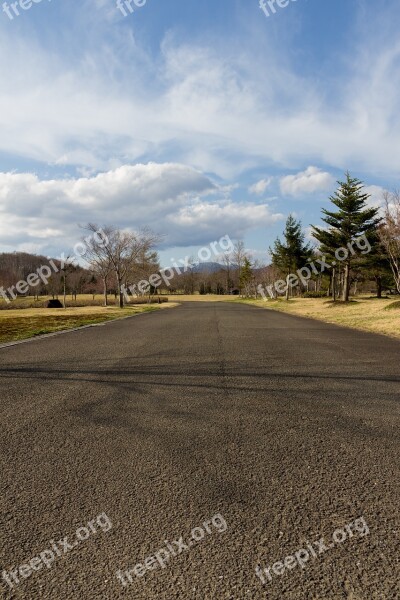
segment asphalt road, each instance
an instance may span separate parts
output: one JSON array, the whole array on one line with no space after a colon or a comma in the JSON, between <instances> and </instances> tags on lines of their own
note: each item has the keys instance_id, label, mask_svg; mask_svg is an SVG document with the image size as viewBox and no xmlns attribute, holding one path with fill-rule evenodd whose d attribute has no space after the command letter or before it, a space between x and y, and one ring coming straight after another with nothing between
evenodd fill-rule
<instances>
[{"instance_id":1,"label":"asphalt road","mask_svg":"<svg viewBox=\"0 0 400 600\"><path fill-rule=\"evenodd\" d=\"M72 599L192 599L389 600L400 598L399 459L400 342L390 339L239 304L225 303L187 303L182 306L97 327L0 349L2 508L0 552L3 575L1 589L4 598L67 600Z\"/></svg>"}]
</instances>

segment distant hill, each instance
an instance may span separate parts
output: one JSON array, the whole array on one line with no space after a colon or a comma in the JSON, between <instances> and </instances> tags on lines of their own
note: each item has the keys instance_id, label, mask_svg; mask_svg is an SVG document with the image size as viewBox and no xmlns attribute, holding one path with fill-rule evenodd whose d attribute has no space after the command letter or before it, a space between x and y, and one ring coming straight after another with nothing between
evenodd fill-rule
<instances>
[{"instance_id":1,"label":"distant hill","mask_svg":"<svg viewBox=\"0 0 400 600\"><path fill-rule=\"evenodd\" d=\"M214 262L201 262L203 263L199 263L192 268L193 273L212 273L227 269L224 265Z\"/></svg>"},{"instance_id":2,"label":"distant hill","mask_svg":"<svg viewBox=\"0 0 400 600\"><path fill-rule=\"evenodd\" d=\"M192 273L218 273L218 271L222 271L226 270L226 266L218 263L212 262L201 262L199 263L195 263L191 269ZM168 268L174 269L174 267L163 267L163 269L170 269ZM181 270L182 274L184 271L184 265L182 265ZM231 265L231 269L235 269L235 265ZM186 273L190 272L187 268Z\"/></svg>"},{"instance_id":3,"label":"distant hill","mask_svg":"<svg viewBox=\"0 0 400 600\"><path fill-rule=\"evenodd\" d=\"M190 270L194 273L214 273L227 270L227 265L214 262L201 262L194 265ZM232 263L229 268L232 272L238 269L238 266ZM161 270L169 268L179 272L177 268L171 267L166 267L164 266ZM253 272L259 272L263 267L253 268ZM181 271L182 275L184 272L184 266L182 266ZM189 272L188 268L185 273Z\"/></svg>"}]
</instances>

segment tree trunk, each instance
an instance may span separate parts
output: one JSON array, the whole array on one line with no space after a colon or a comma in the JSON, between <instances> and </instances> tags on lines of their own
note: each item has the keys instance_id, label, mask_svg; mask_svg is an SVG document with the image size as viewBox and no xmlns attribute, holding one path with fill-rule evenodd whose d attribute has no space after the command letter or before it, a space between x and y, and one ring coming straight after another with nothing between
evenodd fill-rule
<instances>
[{"instance_id":1,"label":"tree trunk","mask_svg":"<svg viewBox=\"0 0 400 600\"><path fill-rule=\"evenodd\" d=\"M120 309L124 308L124 297L122 289L122 282L120 277L118 274L117 279L118 295L119 307Z\"/></svg>"},{"instance_id":2,"label":"tree trunk","mask_svg":"<svg viewBox=\"0 0 400 600\"><path fill-rule=\"evenodd\" d=\"M344 274L340 266L339 269L337 279L338 283L337 290L337 295L338 297L342 296L343 298L344 288Z\"/></svg>"},{"instance_id":3,"label":"tree trunk","mask_svg":"<svg viewBox=\"0 0 400 600\"><path fill-rule=\"evenodd\" d=\"M332 290L332 296L334 303L336 300L336 272L335 268L333 268L332 273L332 284L331 282Z\"/></svg>"},{"instance_id":4,"label":"tree trunk","mask_svg":"<svg viewBox=\"0 0 400 600\"><path fill-rule=\"evenodd\" d=\"M350 265L347 263L345 264L344 273L343 295L343 299L344 303L349 301L350 291Z\"/></svg>"},{"instance_id":5,"label":"tree trunk","mask_svg":"<svg viewBox=\"0 0 400 600\"><path fill-rule=\"evenodd\" d=\"M382 277L378 275L376 277L377 294L377 298L382 298Z\"/></svg>"},{"instance_id":6,"label":"tree trunk","mask_svg":"<svg viewBox=\"0 0 400 600\"><path fill-rule=\"evenodd\" d=\"M105 277L103 280L104 299L104 305L105 307L108 306L108 302L107 285L107 281Z\"/></svg>"},{"instance_id":7,"label":"tree trunk","mask_svg":"<svg viewBox=\"0 0 400 600\"><path fill-rule=\"evenodd\" d=\"M64 309L66 308L66 275L64 272L64 282L63 293Z\"/></svg>"},{"instance_id":8,"label":"tree trunk","mask_svg":"<svg viewBox=\"0 0 400 600\"><path fill-rule=\"evenodd\" d=\"M116 295L115 293L116 300L118 297L118 305L120 309L124 308L124 296L122 282L122 276L117 267L115 270L115 274L117 286Z\"/></svg>"}]
</instances>

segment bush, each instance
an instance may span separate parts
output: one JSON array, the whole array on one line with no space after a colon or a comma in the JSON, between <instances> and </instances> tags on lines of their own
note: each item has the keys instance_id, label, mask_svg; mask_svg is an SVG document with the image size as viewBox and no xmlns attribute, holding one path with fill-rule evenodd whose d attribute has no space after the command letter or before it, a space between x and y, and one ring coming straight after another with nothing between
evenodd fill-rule
<instances>
[{"instance_id":1,"label":"bush","mask_svg":"<svg viewBox=\"0 0 400 600\"><path fill-rule=\"evenodd\" d=\"M52 299L48 301L46 307L49 308L64 308L64 307L60 300L56 299Z\"/></svg>"}]
</instances>

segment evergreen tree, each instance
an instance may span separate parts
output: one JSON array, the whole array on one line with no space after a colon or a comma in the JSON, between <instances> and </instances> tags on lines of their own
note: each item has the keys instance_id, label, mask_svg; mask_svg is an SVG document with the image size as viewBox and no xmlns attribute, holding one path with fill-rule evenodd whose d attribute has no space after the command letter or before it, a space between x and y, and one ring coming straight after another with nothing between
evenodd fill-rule
<instances>
[{"instance_id":1,"label":"evergreen tree","mask_svg":"<svg viewBox=\"0 0 400 600\"><path fill-rule=\"evenodd\" d=\"M243 263L241 270L240 277L240 288L243 289L244 287L247 298L249 295L249 287L253 277L252 265L248 257L245 257Z\"/></svg>"},{"instance_id":2,"label":"evergreen tree","mask_svg":"<svg viewBox=\"0 0 400 600\"><path fill-rule=\"evenodd\" d=\"M284 274L287 280L289 275L294 273L308 262L312 254L312 250L309 244L305 244L305 236L302 230L301 222L296 220L291 214L287 219L285 229L283 233L284 239L283 243L278 237L274 244L274 248L270 250L272 258L272 264ZM289 300L289 285L288 283L286 294L286 300Z\"/></svg>"},{"instance_id":3,"label":"evergreen tree","mask_svg":"<svg viewBox=\"0 0 400 600\"><path fill-rule=\"evenodd\" d=\"M332 255L340 248L349 249L355 239L363 235L373 244L376 239L376 231L380 220L377 216L379 209L367 207L369 195L363 192L364 185L359 179L352 178L347 171L345 182L339 182L339 189L329 198L338 210L334 211L323 210L324 218L322 219L329 227L328 231L314 226L313 236L320 242L322 252L326 251ZM353 261L362 254L352 245L353 251L349 251L347 258L343 261L344 269L343 301L348 301L350 290L350 272Z\"/></svg>"},{"instance_id":4,"label":"evergreen tree","mask_svg":"<svg viewBox=\"0 0 400 600\"><path fill-rule=\"evenodd\" d=\"M379 233L380 228L378 228L375 238L372 244L372 251L361 259L361 266L363 270L365 270L367 277L374 280L376 284L377 297L382 298L383 285L389 288L393 287L394 281L389 258L385 248L380 238Z\"/></svg>"}]
</instances>

